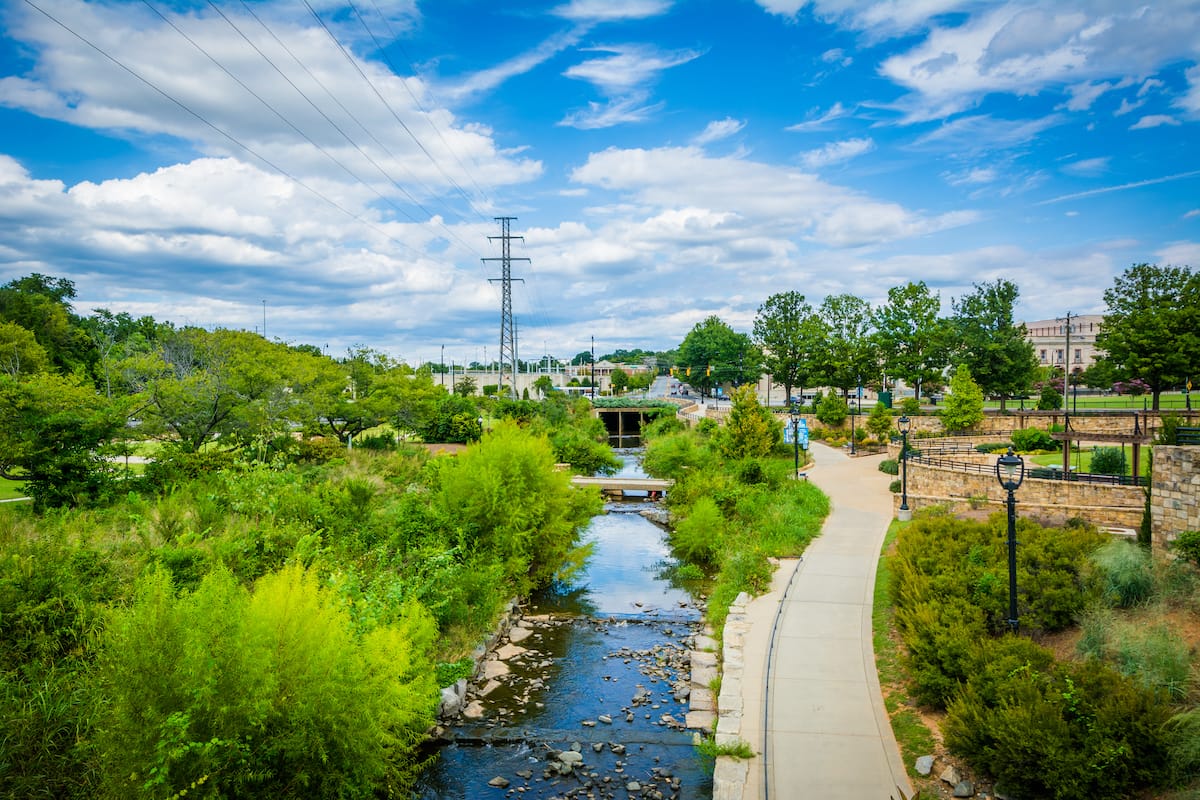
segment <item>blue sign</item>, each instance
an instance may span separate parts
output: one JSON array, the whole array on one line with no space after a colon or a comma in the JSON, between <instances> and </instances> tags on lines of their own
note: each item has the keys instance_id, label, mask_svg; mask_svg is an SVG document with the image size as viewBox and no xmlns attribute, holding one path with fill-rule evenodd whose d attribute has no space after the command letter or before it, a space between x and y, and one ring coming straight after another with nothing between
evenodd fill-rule
<instances>
[{"instance_id":1,"label":"blue sign","mask_svg":"<svg viewBox=\"0 0 1200 800\"><path fill-rule=\"evenodd\" d=\"M809 434L807 424L804 419L799 419L798 424L789 421L784 424L784 433L783 440L785 444L792 444L798 441L800 447L807 450L809 446Z\"/></svg>"}]
</instances>

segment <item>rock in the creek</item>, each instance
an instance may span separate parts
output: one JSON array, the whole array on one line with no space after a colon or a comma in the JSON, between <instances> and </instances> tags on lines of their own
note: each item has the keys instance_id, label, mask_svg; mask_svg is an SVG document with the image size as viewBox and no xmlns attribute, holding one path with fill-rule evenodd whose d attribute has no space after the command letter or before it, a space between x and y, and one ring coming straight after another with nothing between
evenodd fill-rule
<instances>
[{"instance_id":1,"label":"rock in the creek","mask_svg":"<svg viewBox=\"0 0 1200 800\"><path fill-rule=\"evenodd\" d=\"M572 750L568 750L560 753L557 758L561 762L565 764L577 765L583 762L583 757L580 752Z\"/></svg>"},{"instance_id":2,"label":"rock in the creek","mask_svg":"<svg viewBox=\"0 0 1200 800\"><path fill-rule=\"evenodd\" d=\"M612 717L606 714L602 714L597 717L599 722L606 724L612 724Z\"/></svg>"},{"instance_id":3,"label":"rock in the creek","mask_svg":"<svg viewBox=\"0 0 1200 800\"><path fill-rule=\"evenodd\" d=\"M626 784L626 790L630 792L640 792L642 787L639 782L635 781L631 781Z\"/></svg>"},{"instance_id":4,"label":"rock in the creek","mask_svg":"<svg viewBox=\"0 0 1200 800\"><path fill-rule=\"evenodd\" d=\"M516 775L526 780L529 780L533 774L532 770L526 770L519 770L515 772Z\"/></svg>"},{"instance_id":5,"label":"rock in the creek","mask_svg":"<svg viewBox=\"0 0 1200 800\"><path fill-rule=\"evenodd\" d=\"M439 713L442 718L447 718L457 716L462 709L463 703L463 698L459 695L454 686L450 686L441 689L441 699Z\"/></svg>"},{"instance_id":6,"label":"rock in the creek","mask_svg":"<svg viewBox=\"0 0 1200 800\"><path fill-rule=\"evenodd\" d=\"M512 643L520 643L533 634L532 629L518 626L511 629L509 633L509 638Z\"/></svg>"},{"instance_id":7,"label":"rock in the creek","mask_svg":"<svg viewBox=\"0 0 1200 800\"><path fill-rule=\"evenodd\" d=\"M501 776L497 776L489 780L488 785L499 789L507 788L510 784L509 780Z\"/></svg>"},{"instance_id":8,"label":"rock in the creek","mask_svg":"<svg viewBox=\"0 0 1200 800\"><path fill-rule=\"evenodd\" d=\"M923 776L927 776L931 774L934 762L934 756L930 755L925 755L916 759L915 768L919 775Z\"/></svg>"},{"instance_id":9,"label":"rock in the creek","mask_svg":"<svg viewBox=\"0 0 1200 800\"><path fill-rule=\"evenodd\" d=\"M581 723L582 726L587 727L594 727L597 723L593 720L583 720Z\"/></svg>"}]
</instances>

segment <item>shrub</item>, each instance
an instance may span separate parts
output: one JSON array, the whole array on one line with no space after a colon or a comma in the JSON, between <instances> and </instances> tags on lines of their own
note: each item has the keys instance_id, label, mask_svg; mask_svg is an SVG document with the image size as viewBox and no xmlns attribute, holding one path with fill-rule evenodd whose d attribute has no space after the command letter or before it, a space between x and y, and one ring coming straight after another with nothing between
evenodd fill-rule
<instances>
[{"instance_id":1,"label":"shrub","mask_svg":"<svg viewBox=\"0 0 1200 800\"><path fill-rule=\"evenodd\" d=\"M1122 476L1126 474L1127 468L1125 453L1120 447L1095 447L1092 453L1090 471L1099 474Z\"/></svg>"},{"instance_id":2,"label":"shrub","mask_svg":"<svg viewBox=\"0 0 1200 800\"><path fill-rule=\"evenodd\" d=\"M847 418L849 411L847 404L838 394L832 392L822 399L816 411L816 418L826 425L833 427L840 426Z\"/></svg>"},{"instance_id":3,"label":"shrub","mask_svg":"<svg viewBox=\"0 0 1200 800\"><path fill-rule=\"evenodd\" d=\"M901 492L902 488L902 481L898 479L890 482L889 487L889 491L894 494Z\"/></svg>"},{"instance_id":4,"label":"shrub","mask_svg":"<svg viewBox=\"0 0 1200 800\"><path fill-rule=\"evenodd\" d=\"M878 466L878 470L886 474L893 475L899 475L899 463L897 459L883 459Z\"/></svg>"},{"instance_id":5,"label":"shrub","mask_svg":"<svg viewBox=\"0 0 1200 800\"><path fill-rule=\"evenodd\" d=\"M1063 397L1053 386L1047 385L1042 388L1037 405L1037 410L1045 410L1052 411L1062 408Z\"/></svg>"},{"instance_id":6,"label":"shrub","mask_svg":"<svg viewBox=\"0 0 1200 800\"><path fill-rule=\"evenodd\" d=\"M716 564L720 556L723 544L725 520L715 502L709 497L701 497L692 506L689 514L677 523L670 539L678 556L687 562L705 566L712 566Z\"/></svg>"},{"instance_id":7,"label":"shrub","mask_svg":"<svg viewBox=\"0 0 1200 800\"><path fill-rule=\"evenodd\" d=\"M735 458L760 457L769 454L781 438L782 431L773 414L759 404L754 387L748 384L733 391L733 404L724 429L727 434L722 443L724 454Z\"/></svg>"},{"instance_id":8,"label":"shrub","mask_svg":"<svg viewBox=\"0 0 1200 800\"><path fill-rule=\"evenodd\" d=\"M668 415L664 414L645 425L642 430L643 439L660 438L664 436L685 431L687 427L686 423L676 415Z\"/></svg>"},{"instance_id":9,"label":"shrub","mask_svg":"<svg viewBox=\"0 0 1200 800\"><path fill-rule=\"evenodd\" d=\"M950 431L964 431L975 427L984 419L984 400L982 391L971 375L967 365L959 364L950 382L950 393L946 399L942 417L945 428Z\"/></svg>"},{"instance_id":10,"label":"shrub","mask_svg":"<svg viewBox=\"0 0 1200 800\"><path fill-rule=\"evenodd\" d=\"M922 411L919 399L915 397L906 397L900 401L900 407L901 413L910 417L920 415Z\"/></svg>"},{"instance_id":11,"label":"shrub","mask_svg":"<svg viewBox=\"0 0 1200 800\"><path fill-rule=\"evenodd\" d=\"M1010 445L1017 449L1012 442L990 442L988 443L982 443L975 446L976 451L983 454L1003 454Z\"/></svg>"},{"instance_id":12,"label":"shrub","mask_svg":"<svg viewBox=\"0 0 1200 800\"><path fill-rule=\"evenodd\" d=\"M1153 575L1150 553L1135 544L1119 540L1112 540L1092 554L1091 562L1104 596L1111 604L1124 608L1129 608L1147 599L1153 591Z\"/></svg>"},{"instance_id":13,"label":"shrub","mask_svg":"<svg viewBox=\"0 0 1200 800\"><path fill-rule=\"evenodd\" d=\"M894 430L892 412L882 404L877 402L867 419L864 426L875 438L881 441L886 441L889 435Z\"/></svg>"},{"instance_id":14,"label":"shrub","mask_svg":"<svg viewBox=\"0 0 1200 800\"><path fill-rule=\"evenodd\" d=\"M1054 450L1058 448L1058 444L1047 432L1039 428L1032 427L1015 431L1012 435L1012 440L1015 451L1028 452L1044 450Z\"/></svg>"},{"instance_id":15,"label":"shrub","mask_svg":"<svg viewBox=\"0 0 1200 800\"><path fill-rule=\"evenodd\" d=\"M1200 531L1186 531L1179 534L1171 546L1173 551L1179 556L1200 567Z\"/></svg>"}]
</instances>

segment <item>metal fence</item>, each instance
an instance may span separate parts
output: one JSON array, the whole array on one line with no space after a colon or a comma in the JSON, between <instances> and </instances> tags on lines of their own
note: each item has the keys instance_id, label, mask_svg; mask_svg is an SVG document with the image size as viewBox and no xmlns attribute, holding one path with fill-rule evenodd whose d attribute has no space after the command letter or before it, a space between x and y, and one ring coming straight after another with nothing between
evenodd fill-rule
<instances>
[{"instance_id":1,"label":"metal fence","mask_svg":"<svg viewBox=\"0 0 1200 800\"><path fill-rule=\"evenodd\" d=\"M1148 479L1143 476L1122 476L1092 473L1082 473L1044 467L1035 467L1028 470L1026 475L1030 478L1122 486L1148 486ZM981 474L995 474L995 463L982 463L964 462L942 457L928 455L923 451L919 454L910 453L909 461L954 471Z\"/></svg>"}]
</instances>

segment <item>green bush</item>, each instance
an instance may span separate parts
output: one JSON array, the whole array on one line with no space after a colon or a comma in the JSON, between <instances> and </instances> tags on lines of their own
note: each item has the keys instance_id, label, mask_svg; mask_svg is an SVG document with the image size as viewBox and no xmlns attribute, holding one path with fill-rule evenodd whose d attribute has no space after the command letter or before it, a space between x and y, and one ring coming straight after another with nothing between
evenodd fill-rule
<instances>
[{"instance_id":1,"label":"green bush","mask_svg":"<svg viewBox=\"0 0 1200 800\"><path fill-rule=\"evenodd\" d=\"M708 497L701 497L692 506L687 516L678 521L671 535L671 541L677 555L687 562L710 567L717 563L722 551L724 540L725 519L714 501Z\"/></svg>"},{"instance_id":2,"label":"green bush","mask_svg":"<svg viewBox=\"0 0 1200 800\"><path fill-rule=\"evenodd\" d=\"M827 426L836 427L843 424L849 413L848 404L836 393L832 392L822 399L819 406L816 410L816 418Z\"/></svg>"},{"instance_id":3,"label":"green bush","mask_svg":"<svg viewBox=\"0 0 1200 800\"><path fill-rule=\"evenodd\" d=\"M1041 390L1037 404L1037 409L1044 411L1054 411L1062 408L1063 404L1063 396L1052 386L1046 385Z\"/></svg>"},{"instance_id":4,"label":"green bush","mask_svg":"<svg viewBox=\"0 0 1200 800\"><path fill-rule=\"evenodd\" d=\"M1006 452L1007 448L1011 446L1017 449L1012 442L990 442L988 443L982 443L975 446L976 451L983 454L993 454Z\"/></svg>"},{"instance_id":5,"label":"green bush","mask_svg":"<svg viewBox=\"0 0 1200 800\"><path fill-rule=\"evenodd\" d=\"M1171 549L1179 556L1200 567L1200 531L1186 531L1179 534L1171 545Z\"/></svg>"},{"instance_id":6,"label":"green bush","mask_svg":"<svg viewBox=\"0 0 1200 800\"><path fill-rule=\"evenodd\" d=\"M898 479L890 482L889 485L889 491L894 494L901 492L902 488L902 481Z\"/></svg>"},{"instance_id":7,"label":"green bush","mask_svg":"<svg viewBox=\"0 0 1200 800\"><path fill-rule=\"evenodd\" d=\"M886 474L893 475L899 475L899 463L897 459L883 459L878 466L878 470Z\"/></svg>"},{"instance_id":8,"label":"green bush","mask_svg":"<svg viewBox=\"0 0 1200 800\"><path fill-rule=\"evenodd\" d=\"M921 405L919 399L914 397L906 397L900 401L899 406L902 414L911 417L920 415L922 411Z\"/></svg>"},{"instance_id":9,"label":"green bush","mask_svg":"<svg viewBox=\"0 0 1200 800\"><path fill-rule=\"evenodd\" d=\"M668 435L682 432L687 429L686 423L675 414L668 415L664 414L646 424L642 430L643 439L649 439L660 438Z\"/></svg>"},{"instance_id":10,"label":"green bush","mask_svg":"<svg viewBox=\"0 0 1200 800\"><path fill-rule=\"evenodd\" d=\"M1039 428L1032 427L1014 431L1012 435L1012 440L1015 450L1022 452L1053 450L1058 449L1058 443L1051 437L1049 433Z\"/></svg>"},{"instance_id":11,"label":"green bush","mask_svg":"<svg viewBox=\"0 0 1200 800\"><path fill-rule=\"evenodd\" d=\"M1105 598L1113 605L1124 608L1129 608L1148 599L1153 591L1153 567L1150 554L1144 549L1134 543L1113 539L1091 555L1091 563Z\"/></svg>"},{"instance_id":12,"label":"green bush","mask_svg":"<svg viewBox=\"0 0 1200 800\"><path fill-rule=\"evenodd\" d=\"M1125 454L1121 447L1095 447L1092 453L1090 468L1090 472L1100 474L1121 476L1127 474L1127 466Z\"/></svg>"}]
</instances>

